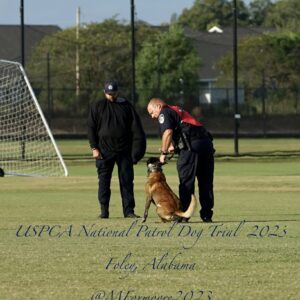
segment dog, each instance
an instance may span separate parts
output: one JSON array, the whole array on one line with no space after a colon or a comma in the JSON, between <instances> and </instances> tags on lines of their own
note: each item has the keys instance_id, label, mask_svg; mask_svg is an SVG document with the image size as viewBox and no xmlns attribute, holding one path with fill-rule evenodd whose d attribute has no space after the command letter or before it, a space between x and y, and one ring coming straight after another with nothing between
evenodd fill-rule
<instances>
[{"instance_id":1,"label":"dog","mask_svg":"<svg viewBox=\"0 0 300 300\"><path fill-rule=\"evenodd\" d=\"M158 158L152 157L147 160L147 167L148 179L146 185L145 184L146 199L144 215L142 222L145 222L148 216L148 211L150 206L152 202L156 205L156 211L162 222L173 221L178 221L182 218L190 218L193 214L196 208L197 201L195 195L192 195L190 204L187 210L184 213L180 208L180 200L171 189L167 183L165 176L162 170L162 164Z\"/></svg>"}]
</instances>

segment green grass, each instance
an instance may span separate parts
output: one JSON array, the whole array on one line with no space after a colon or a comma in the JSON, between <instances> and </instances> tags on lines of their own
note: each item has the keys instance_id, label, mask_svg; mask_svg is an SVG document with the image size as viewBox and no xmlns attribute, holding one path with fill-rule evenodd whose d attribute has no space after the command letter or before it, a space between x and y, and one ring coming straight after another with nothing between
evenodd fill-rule
<instances>
[{"instance_id":1,"label":"green grass","mask_svg":"<svg viewBox=\"0 0 300 300\"><path fill-rule=\"evenodd\" d=\"M300 155L300 140L295 138L283 139L243 139L243 138L239 140L239 154L245 156L245 155L258 156L269 155L275 156L296 155ZM64 155L65 159L84 158L90 158L90 152L87 140L59 140L58 143L59 147ZM234 153L234 143L233 139L215 139L214 142L216 150L216 156L232 156ZM158 153L160 146L160 139L149 138L147 141L147 152L153 154Z\"/></svg>"},{"instance_id":2,"label":"green grass","mask_svg":"<svg viewBox=\"0 0 300 300\"><path fill-rule=\"evenodd\" d=\"M128 230L133 221L122 217L118 181L115 173L112 181L111 218L107 220L97 220L98 211L96 170L85 141L60 141L59 145L66 159L70 174L68 178L40 178L8 177L0 178L0 254L1 258L0 289L0 299L91 299L99 291L113 292L133 290L135 295L151 296L158 295L173 296L173 299L184 299L179 290L185 293L194 291L193 300L209 299L207 291L212 291L213 299L298 299L300 292L299 284L300 266L299 247L300 229L300 158L296 153L300 143L296 140L264 140L242 140L240 145L246 154L256 147L262 152L256 156L245 155L238 158L230 157L232 142L225 140L216 140L216 148L225 154L216 159L215 186L215 211L213 224L201 224L198 211L184 229L178 223L168 237L137 235L143 224L139 221L130 232L129 237L92 237L78 236L82 227L121 231ZM178 263L195 263L195 270L154 270L149 267L142 268L155 257L160 257L167 252L170 258L179 253ZM44 225L60 225L60 233L73 226L70 238L66 232L60 237L44 234L40 237L16 237L19 226ZM146 177L146 169L143 161L135 167L136 212L142 215L145 201L144 188ZM132 272L105 268L110 258L123 259L128 253L132 255L128 262L137 264L137 270ZM145 224L148 231L170 230L171 223L161 225L152 205L149 218ZM170 186L177 192L178 182L175 161L171 161L164 169ZM155 152L159 145L157 139L149 142L148 152ZM217 225L220 232L218 236L210 236ZM190 230L188 237L178 236L181 229L183 236ZM293 156L282 155L292 150ZM238 226L244 219L240 229L233 235ZM201 298L198 290L206 291ZM197 242L196 233L202 233ZM57 226L53 232L58 233ZM190 299L189 293L185 299Z\"/></svg>"}]
</instances>

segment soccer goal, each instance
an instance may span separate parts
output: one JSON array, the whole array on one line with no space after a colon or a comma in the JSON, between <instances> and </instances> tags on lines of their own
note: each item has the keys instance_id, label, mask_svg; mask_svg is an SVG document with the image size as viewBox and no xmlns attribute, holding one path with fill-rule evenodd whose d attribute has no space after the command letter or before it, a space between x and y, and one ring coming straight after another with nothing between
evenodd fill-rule
<instances>
[{"instance_id":1,"label":"soccer goal","mask_svg":"<svg viewBox=\"0 0 300 300\"><path fill-rule=\"evenodd\" d=\"M32 176L67 176L68 174L66 166L47 123L23 68L21 64L4 60L0 60L0 173L7 175Z\"/></svg>"}]
</instances>

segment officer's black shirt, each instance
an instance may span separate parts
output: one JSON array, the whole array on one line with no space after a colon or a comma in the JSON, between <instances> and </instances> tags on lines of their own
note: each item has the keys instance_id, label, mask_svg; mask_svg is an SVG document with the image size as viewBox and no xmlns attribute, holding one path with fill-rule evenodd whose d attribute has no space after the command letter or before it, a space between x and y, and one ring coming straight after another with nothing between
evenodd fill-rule
<instances>
[{"instance_id":1,"label":"officer's black shirt","mask_svg":"<svg viewBox=\"0 0 300 300\"><path fill-rule=\"evenodd\" d=\"M180 117L175 111L170 108L166 106L162 109L158 118L159 127L160 131L160 134L163 135L164 131L168 129L174 130L173 131L173 139L175 143L176 145L178 141L179 140L181 131L187 132L187 134L192 126L192 125L187 124L185 123L181 123L181 121Z\"/></svg>"},{"instance_id":2,"label":"officer's black shirt","mask_svg":"<svg viewBox=\"0 0 300 300\"><path fill-rule=\"evenodd\" d=\"M162 109L158 119L160 134L163 135L164 131L168 129L174 130L172 136L174 143L178 146L179 141L183 134L188 138L190 142L196 139L208 139L212 140L211 135L207 131L204 126L197 126L183 122L177 112L171 109L171 108L167 106Z\"/></svg>"},{"instance_id":3,"label":"officer's black shirt","mask_svg":"<svg viewBox=\"0 0 300 300\"><path fill-rule=\"evenodd\" d=\"M112 102L106 99L99 101L92 105L88 119L88 136L91 148L97 148L101 151L121 152L125 151L130 153L135 145L134 140L137 140L137 148L132 151L139 152L143 152L143 147L145 147L145 135L139 118L132 105L128 101L123 98L118 97L114 102ZM133 153L137 161L141 154Z\"/></svg>"},{"instance_id":4,"label":"officer's black shirt","mask_svg":"<svg viewBox=\"0 0 300 300\"><path fill-rule=\"evenodd\" d=\"M168 107L164 107L161 111L159 116L158 119L159 127L161 135L163 134L166 129L172 129L173 131L177 129L181 121L181 120L178 114L173 110Z\"/></svg>"}]
</instances>

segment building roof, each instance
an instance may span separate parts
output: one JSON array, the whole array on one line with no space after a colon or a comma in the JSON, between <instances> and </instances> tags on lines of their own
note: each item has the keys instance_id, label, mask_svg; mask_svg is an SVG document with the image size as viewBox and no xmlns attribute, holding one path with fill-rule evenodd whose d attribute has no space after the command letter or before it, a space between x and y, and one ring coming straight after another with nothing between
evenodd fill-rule
<instances>
[{"instance_id":1,"label":"building roof","mask_svg":"<svg viewBox=\"0 0 300 300\"><path fill-rule=\"evenodd\" d=\"M19 25L0 25L0 59L10 60L13 61L21 62L21 29ZM55 25L24 25L25 47L25 63L29 58L32 50L35 44L39 41L46 36L54 33L61 30L61 28Z\"/></svg>"},{"instance_id":2,"label":"building roof","mask_svg":"<svg viewBox=\"0 0 300 300\"><path fill-rule=\"evenodd\" d=\"M185 34L192 39L201 59L202 63L202 67L199 71L199 75L200 79L215 79L218 75L215 67L218 60L223 56L232 51L233 47L233 28L225 27L227 28L222 28L223 32L221 33L214 31L215 32L201 31L196 31L189 28L185 28ZM275 29L267 29L259 27L250 27L246 28L242 27L237 29L237 34L238 42L242 38L253 35L259 35L273 31Z\"/></svg>"}]
</instances>

